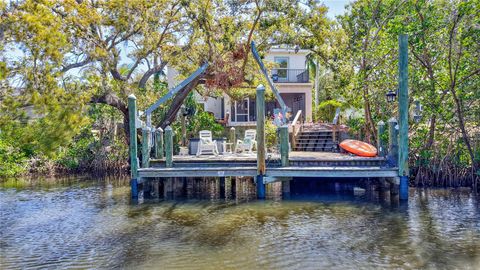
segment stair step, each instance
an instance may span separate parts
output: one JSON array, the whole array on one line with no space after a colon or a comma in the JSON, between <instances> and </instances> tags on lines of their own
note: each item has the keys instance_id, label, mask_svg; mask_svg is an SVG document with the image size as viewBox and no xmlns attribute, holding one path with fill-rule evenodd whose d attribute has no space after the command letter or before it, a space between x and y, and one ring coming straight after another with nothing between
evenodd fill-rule
<instances>
[{"instance_id":1,"label":"stair step","mask_svg":"<svg viewBox=\"0 0 480 270\"><path fill-rule=\"evenodd\" d=\"M330 142L333 140L330 138L300 138L296 140L297 142L310 141L316 142L321 141L325 141Z\"/></svg>"},{"instance_id":2,"label":"stair step","mask_svg":"<svg viewBox=\"0 0 480 270\"><path fill-rule=\"evenodd\" d=\"M326 135L331 134L334 132L330 131L323 132L319 131L301 131L300 134L311 134Z\"/></svg>"},{"instance_id":3,"label":"stair step","mask_svg":"<svg viewBox=\"0 0 480 270\"><path fill-rule=\"evenodd\" d=\"M311 140L309 141L297 141L296 143L297 145L308 144L337 144L336 142L332 141L315 141Z\"/></svg>"}]
</instances>

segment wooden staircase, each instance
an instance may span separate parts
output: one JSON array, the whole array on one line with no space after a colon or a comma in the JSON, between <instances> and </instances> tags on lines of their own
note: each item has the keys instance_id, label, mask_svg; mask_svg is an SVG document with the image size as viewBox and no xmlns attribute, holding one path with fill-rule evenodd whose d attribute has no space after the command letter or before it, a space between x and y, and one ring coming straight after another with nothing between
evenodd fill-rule
<instances>
[{"instance_id":1,"label":"wooden staircase","mask_svg":"<svg viewBox=\"0 0 480 270\"><path fill-rule=\"evenodd\" d=\"M339 147L338 145L340 137L343 135L343 130L336 129L334 125L328 124L313 123L311 124L304 124L299 131L293 138L294 142L292 149L294 151L322 152L339 152Z\"/></svg>"}]
</instances>

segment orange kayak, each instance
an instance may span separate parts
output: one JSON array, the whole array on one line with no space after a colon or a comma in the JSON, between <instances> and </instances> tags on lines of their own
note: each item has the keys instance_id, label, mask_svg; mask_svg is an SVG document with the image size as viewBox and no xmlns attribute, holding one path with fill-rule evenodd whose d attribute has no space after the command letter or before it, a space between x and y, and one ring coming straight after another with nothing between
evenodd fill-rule
<instances>
[{"instance_id":1,"label":"orange kayak","mask_svg":"<svg viewBox=\"0 0 480 270\"><path fill-rule=\"evenodd\" d=\"M361 141L348 139L343 141L339 144L341 148L349 152L359 156L366 157L375 157L377 154L377 148L372 145Z\"/></svg>"}]
</instances>

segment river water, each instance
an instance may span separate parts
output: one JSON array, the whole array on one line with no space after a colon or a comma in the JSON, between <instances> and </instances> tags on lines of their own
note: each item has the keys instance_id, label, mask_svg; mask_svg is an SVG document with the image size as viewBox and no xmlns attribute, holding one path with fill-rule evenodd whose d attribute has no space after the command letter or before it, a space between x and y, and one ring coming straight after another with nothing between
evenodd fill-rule
<instances>
[{"instance_id":1,"label":"river water","mask_svg":"<svg viewBox=\"0 0 480 270\"><path fill-rule=\"evenodd\" d=\"M289 200L244 201L219 199L209 200L144 201L138 205L130 203L128 182L120 179L112 180L69 179L58 181L38 181L34 186L23 180L9 181L0 185L0 269L50 269L85 268L108 269L116 268L133 269L415 269L480 269L480 200L467 191L455 190L411 190L409 204L394 207L370 201L358 196L346 196L324 195L311 198L302 197Z\"/></svg>"}]
</instances>

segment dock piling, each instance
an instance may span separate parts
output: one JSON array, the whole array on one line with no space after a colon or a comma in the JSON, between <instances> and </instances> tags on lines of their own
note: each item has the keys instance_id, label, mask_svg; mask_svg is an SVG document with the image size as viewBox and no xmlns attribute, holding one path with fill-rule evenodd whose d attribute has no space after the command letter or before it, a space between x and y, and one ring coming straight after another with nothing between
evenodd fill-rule
<instances>
[{"instance_id":1,"label":"dock piling","mask_svg":"<svg viewBox=\"0 0 480 270\"><path fill-rule=\"evenodd\" d=\"M131 188L131 197L134 199L138 198L138 168L137 149L137 145L136 122L137 114L136 97L132 94L128 96L129 125L129 131L130 135L129 139L130 145L129 144L130 166L131 178L130 182Z\"/></svg>"},{"instance_id":2,"label":"dock piling","mask_svg":"<svg viewBox=\"0 0 480 270\"><path fill-rule=\"evenodd\" d=\"M143 128L142 129L142 161L141 166L142 164L142 168L147 168L149 167L150 155L150 140L151 132L149 128L145 127Z\"/></svg>"},{"instance_id":3,"label":"dock piling","mask_svg":"<svg viewBox=\"0 0 480 270\"><path fill-rule=\"evenodd\" d=\"M158 159L162 159L164 156L164 145L163 130L160 128L158 128L155 132L155 158Z\"/></svg>"},{"instance_id":4,"label":"dock piling","mask_svg":"<svg viewBox=\"0 0 480 270\"><path fill-rule=\"evenodd\" d=\"M398 164L400 180L400 200L408 200L408 181L409 177L408 158L408 116L409 112L408 83L408 35L402 33L399 37L399 96L398 100L399 120L399 147Z\"/></svg>"},{"instance_id":5,"label":"dock piling","mask_svg":"<svg viewBox=\"0 0 480 270\"><path fill-rule=\"evenodd\" d=\"M390 165L394 167L397 166L398 156L398 132L397 121L396 119L392 117L392 118L388 120L389 143L389 148L388 155L387 159Z\"/></svg>"},{"instance_id":6,"label":"dock piling","mask_svg":"<svg viewBox=\"0 0 480 270\"><path fill-rule=\"evenodd\" d=\"M385 147L382 137L385 131L385 124L383 121L379 121L377 125L377 144L378 156L380 157L384 157L385 155Z\"/></svg>"},{"instance_id":7,"label":"dock piling","mask_svg":"<svg viewBox=\"0 0 480 270\"><path fill-rule=\"evenodd\" d=\"M286 125L282 125L284 126L279 127L280 142L280 146L281 162L283 167L289 166L289 143L288 126Z\"/></svg>"},{"instance_id":8,"label":"dock piling","mask_svg":"<svg viewBox=\"0 0 480 270\"><path fill-rule=\"evenodd\" d=\"M230 131L230 142L232 143L231 148L231 150L233 153L236 146L236 133L235 133L236 131L234 127L231 127L229 133Z\"/></svg>"},{"instance_id":9,"label":"dock piling","mask_svg":"<svg viewBox=\"0 0 480 270\"><path fill-rule=\"evenodd\" d=\"M166 167L169 168L173 166L173 130L170 125L165 128L165 140L164 138L165 144L165 151L166 163Z\"/></svg>"},{"instance_id":10,"label":"dock piling","mask_svg":"<svg viewBox=\"0 0 480 270\"><path fill-rule=\"evenodd\" d=\"M259 85L256 90L256 106L257 124L256 128L257 134L257 176L256 180L257 194L257 199L265 199L265 183L264 185L263 180L266 170L266 163L265 159L266 155L265 138L265 88L263 85Z\"/></svg>"}]
</instances>

